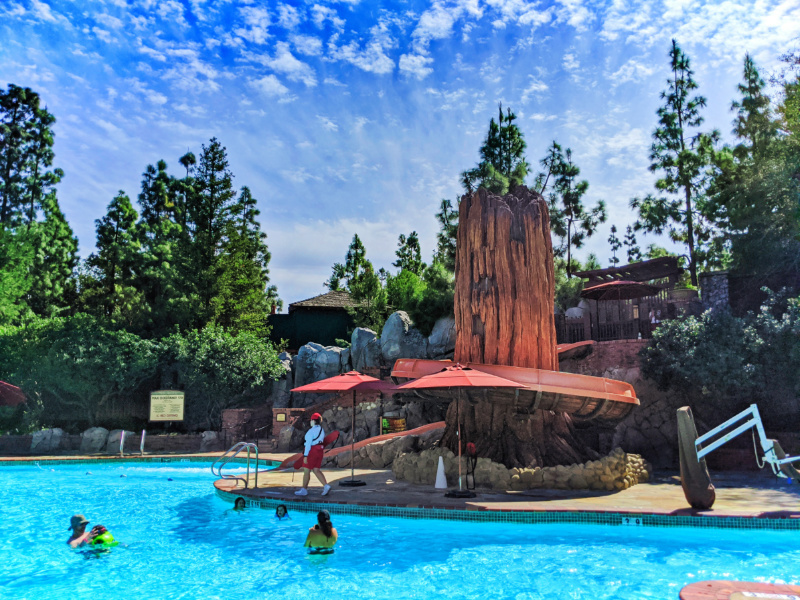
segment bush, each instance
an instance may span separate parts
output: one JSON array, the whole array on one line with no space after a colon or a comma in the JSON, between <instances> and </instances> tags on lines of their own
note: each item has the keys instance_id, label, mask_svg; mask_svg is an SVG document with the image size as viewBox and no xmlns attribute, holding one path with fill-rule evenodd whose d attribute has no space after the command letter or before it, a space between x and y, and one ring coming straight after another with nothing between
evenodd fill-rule
<instances>
[{"instance_id":1,"label":"bush","mask_svg":"<svg viewBox=\"0 0 800 600\"><path fill-rule=\"evenodd\" d=\"M417 304L408 312L416 327L425 335L429 335L438 319L454 315L454 276L441 263L435 262L426 268L423 277L425 287Z\"/></svg>"},{"instance_id":2,"label":"bush","mask_svg":"<svg viewBox=\"0 0 800 600\"><path fill-rule=\"evenodd\" d=\"M34 319L19 327L7 327L0 329L0 379L7 379L20 387L28 397L29 421L35 413L41 425L48 427L59 425L70 429L98 424L106 408L117 399L129 401L138 394L142 395L141 384L154 376L158 362L159 348L157 343L126 332L108 330L87 314L64 318Z\"/></svg>"},{"instance_id":3,"label":"bush","mask_svg":"<svg viewBox=\"0 0 800 600\"><path fill-rule=\"evenodd\" d=\"M228 408L249 406L258 402L263 403L270 390L272 382L284 372L275 347L251 333L244 333L234 336L215 326L209 326L201 330L191 331L185 334L176 333L162 340L164 351L163 359L174 376L177 389L185 390L185 417L184 426L189 429L219 429L221 425L221 410Z\"/></svg>"},{"instance_id":4,"label":"bush","mask_svg":"<svg viewBox=\"0 0 800 600\"><path fill-rule=\"evenodd\" d=\"M725 311L708 311L698 318L690 316L663 322L655 332L651 341L642 353L642 372L662 389L674 392L711 423L721 422L752 403L758 403L760 411L770 425L782 429L800 422L800 406L797 401L800 390L800 299L783 300L772 294L759 313L738 318Z\"/></svg>"}]
</instances>

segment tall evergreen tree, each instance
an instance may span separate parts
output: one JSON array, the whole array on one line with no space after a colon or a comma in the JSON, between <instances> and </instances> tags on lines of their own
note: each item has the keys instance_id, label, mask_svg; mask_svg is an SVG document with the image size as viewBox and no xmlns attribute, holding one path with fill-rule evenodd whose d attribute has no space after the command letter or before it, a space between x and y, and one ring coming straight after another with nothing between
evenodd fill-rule
<instances>
[{"instance_id":1,"label":"tall evergreen tree","mask_svg":"<svg viewBox=\"0 0 800 600\"><path fill-rule=\"evenodd\" d=\"M466 192L471 193L481 186L496 194L506 194L511 187L523 184L529 168L524 156L526 145L520 129L514 122L517 118L509 107L504 114L501 104L498 110L498 120L491 119L487 136L480 150L481 161L476 167L462 173L462 183Z\"/></svg>"},{"instance_id":2,"label":"tall evergreen tree","mask_svg":"<svg viewBox=\"0 0 800 600\"><path fill-rule=\"evenodd\" d=\"M31 233L26 226L14 228L9 227L4 229L0 227L0 325L16 324L20 318L28 314L29 310L26 299L31 286L31 281L29 273L32 262L33 248L29 240Z\"/></svg>"},{"instance_id":3,"label":"tall evergreen tree","mask_svg":"<svg viewBox=\"0 0 800 600\"><path fill-rule=\"evenodd\" d=\"M42 199L43 220L32 223L29 228L33 256L29 275L31 284L27 296L27 304L35 314L42 316L53 316L72 306L76 298L76 281L74 275L74 270L78 262L78 241L61 210L55 192L51 192Z\"/></svg>"},{"instance_id":4,"label":"tall evergreen tree","mask_svg":"<svg viewBox=\"0 0 800 600\"><path fill-rule=\"evenodd\" d=\"M683 242L688 246L691 283L696 286L698 265L705 257L701 245L709 239L711 233L697 206L698 197L701 193L705 175L717 133L703 134L697 130L704 121L699 110L707 105L704 96L692 95L698 86L694 80L689 58L673 39L669 54L671 73L667 89L660 94L665 104L658 109L659 125L653 133L650 171L662 173L656 184L656 189L668 197L649 196L631 199L631 207L638 210L639 216L635 228L660 233L668 229L672 240Z\"/></svg>"},{"instance_id":5,"label":"tall evergreen tree","mask_svg":"<svg viewBox=\"0 0 800 600\"><path fill-rule=\"evenodd\" d=\"M623 241L626 251L628 263L638 262L642 260L641 251L637 243L635 232L632 226L628 224Z\"/></svg>"},{"instance_id":6,"label":"tall evergreen tree","mask_svg":"<svg viewBox=\"0 0 800 600\"><path fill-rule=\"evenodd\" d=\"M269 276L268 266L271 255L265 242L266 234L262 232L256 217L260 214L256 207L256 201L247 187L243 187L237 201L231 210L232 219L229 224L219 264L218 294L212 301L215 309L214 320L225 328L235 331L249 331L265 337L268 333L267 318L278 299L268 290Z\"/></svg>"},{"instance_id":7,"label":"tall evergreen tree","mask_svg":"<svg viewBox=\"0 0 800 600\"><path fill-rule=\"evenodd\" d=\"M605 202L601 200L592 208L587 210L582 201L589 188L588 180L579 180L580 169L572 160L572 152L568 147L562 156L556 158L556 164L553 168L554 179L553 190L548 199L552 234L561 241L554 249L557 256L566 256L567 275L571 278L573 270L572 248L580 249L585 241L595 233L600 223L605 222L606 216Z\"/></svg>"},{"instance_id":8,"label":"tall evergreen tree","mask_svg":"<svg viewBox=\"0 0 800 600\"><path fill-rule=\"evenodd\" d=\"M4 228L20 220L25 200L26 180L28 176L31 129L39 102L38 95L29 88L22 88L10 83L7 91L0 90L0 224Z\"/></svg>"},{"instance_id":9,"label":"tall evergreen tree","mask_svg":"<svg viewBox=\"0 0 800 600\"><path fill-rule=\"evenodd\" d=\"M621 260L615 255L621 248L622 244L617 235L617 229L615 225L612 225L610 235L608 240L612 254L612 256L609 260L611 266L616 266Z\"/></svg>"},{"instance_id":10,"label":"tall evergreen tree","mask_svg":"<svg viewBox=\"0 0 800 600\"><path fill-rule=\"evenodd\" d=\"M105 217L95 221L96 227L96 251L87 258L86 264L97 279L95 284L88 282L83 291L84 302L92 311L132 328L142 315L141 294L136 287L139 262L139 252L141 240L136 231L138 215L129 198L122 190L109 203Z\"/></svg>"},{"instance_id":11,"label":"tall evergreen tree","mask_svg":"<svg viewBox=\"0 0 800 600\"><path fill-rule=\"evenodd\" d=\"M440 226L439 232L437 234L437 248L434 254L434 262L438 262L444 266L446 270L452 273L455 269L456 245L457 232L458 228L458 208L459 200L457 199L455 208L450 200L442 199L440 205L440 210L436 214L436 218Z\"/></svg>"},{"instance_id":12,"label":"tall evergreen tree","mask_svg":"<svg viewBox=\"0 0 800 600\"><path fill-rule=\"evenodd\" d=\"M420 276L426 266L421 257L421 249L418 235L416 231L412 231L407 238L404 234L400 234L398 241L398 248L396 252L397 260L391 264L401 270L406 270Z\"/></svg>"},{"instance_id":13,"label":"tall evergreen tree","mask_svg":"<svg viewBox=\"0 0 800 600\"><path fill-rule=\"evenodd\" d=\"M333 291L342 289L340 280L345 279L345 287L349 292L352 284L363 274L367 262L366 257L366 250L359 236L355 234L348 248L344 263L334 263L331 277L327 283L328 288Z\"/></svg>"}]
</instances>

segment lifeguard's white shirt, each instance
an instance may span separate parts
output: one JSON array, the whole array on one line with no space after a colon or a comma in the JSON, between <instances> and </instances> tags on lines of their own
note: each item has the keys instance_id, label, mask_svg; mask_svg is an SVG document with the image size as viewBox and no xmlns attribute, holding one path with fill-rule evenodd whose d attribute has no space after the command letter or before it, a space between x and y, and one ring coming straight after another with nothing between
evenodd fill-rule
<instances>
[{"instance_id":1,"label":"lifeguard's white shirt","mask_svg":"<svg viewBox=\"0 0 800 600\"><path fill-rule=\"evenodd\" d=\"M320 425L315 425L305 434L304 451L304 456L308 456L310 450L312 446L320 444L323 442L325 435L324 431Z\"/></svg>"}]
</instances>

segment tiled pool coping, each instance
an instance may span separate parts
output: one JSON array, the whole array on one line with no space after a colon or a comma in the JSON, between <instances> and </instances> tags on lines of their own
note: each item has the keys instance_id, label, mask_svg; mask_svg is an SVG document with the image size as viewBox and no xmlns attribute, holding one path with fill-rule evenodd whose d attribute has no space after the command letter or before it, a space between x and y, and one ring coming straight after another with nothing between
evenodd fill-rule
<instances>
[{"instance_id":1,"label":"tiled pool coping","mask_svg":"<svg viewBox=\"0 0 800 600\"><path fill-rule=\"evenodd\" d=\"M417 519L438 519L477 522L497 522L539 524L566 523L642 527L679 527L758 530L783 530L800 531L800 518L795 517L782 519L722 516L663 515L631 512L596 511L488 509L484 507L471 507L466 509L450 506L391 505L360 502L315 501L296 499L292 500L281 497L252 497L237 491L226 491L215 486L216 495L227 502L234 502L237 497L245 498L246 506L268 509L273 509L282 503L290 510L302 512L316 512L327 509L330 513L372 517L377 516Z\"/></svg>"},{"instance_id":2,"label":"tiled pool coping","mask_svg":"<svg viewBox=\"0 0 800 600\"><path fill-rule=\"evenodd\" d=\"M30 458L11 460L0 459L0 467L14 467L42 465L88 464L103 464L136 462L147 463L177 463L198 462L213 463L219 456L134 456L120 457L89 457L54 459L36 459ZM259 467L268 467L277 466L280 462L271 459L259 458ZM237 457L229 461L240 464L247 464L247 457Z\"/></svg>"},{"instance_id":3,"label":"tiled pool coping","mask_svg":"<svg viewBox=\"0 0 800 600\"><path fill-rule=\"evenodd\" d=\"M738 593L737 597L749 597L755 600L761 599L786 600L800 598L800 586L794 585L716 580L694 582L684 587L680 593L680 600L728 600Z\"/></svg>"}]
</instances>

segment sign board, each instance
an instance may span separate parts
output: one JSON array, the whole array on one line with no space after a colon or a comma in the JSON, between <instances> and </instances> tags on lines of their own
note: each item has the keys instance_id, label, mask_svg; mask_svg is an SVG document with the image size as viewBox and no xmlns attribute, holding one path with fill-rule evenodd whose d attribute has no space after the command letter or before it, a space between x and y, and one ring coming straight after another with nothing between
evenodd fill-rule
<instances>
[{"instance_id":1,"label":"sign board","mask_svg":"<svg viewBox=\"0 0 800 600\"><path fill-rule=\"evenodd\" d=\"M150 421L183 421L184 417L184 392L173 390L158 390L150 393Z\"/></svg>"},{"instance_id":2,"label":"sign board","mask_svg":"<svg viewBox=\"0 0 800 600\"><path fill-rule=\"evenodd\" d=\"M279 422L285 422L286 420L286 414L284 413L277 413L276 416L276 421Z\"/></svg>"}]
</instances>

